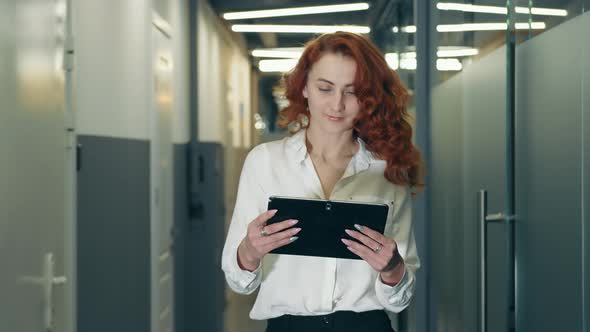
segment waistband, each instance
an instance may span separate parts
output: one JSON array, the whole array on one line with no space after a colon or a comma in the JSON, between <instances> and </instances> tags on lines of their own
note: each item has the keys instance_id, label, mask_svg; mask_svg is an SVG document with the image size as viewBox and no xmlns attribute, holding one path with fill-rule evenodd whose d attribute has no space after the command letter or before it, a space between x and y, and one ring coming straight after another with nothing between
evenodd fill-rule
<instances>
[{"instance_id":1,"label":"waistband","mask_svg":"<svg viewBox=\"0 0 590 332\"><path fill-rule=\"evenodd\" d=\"M290 330L297 331L303 331L318 328L325 328L339 330L357 329L362 326L363 328L372 327L377 328L373 331L393 331L391 328L391 323L385 311L381 310L375 310L373 311L358 312L350 311L337 311L333 313L325 315L308 316L290 315L285 315L268 320L268 331L286 331Z\"/></svg>"}]
</instances>

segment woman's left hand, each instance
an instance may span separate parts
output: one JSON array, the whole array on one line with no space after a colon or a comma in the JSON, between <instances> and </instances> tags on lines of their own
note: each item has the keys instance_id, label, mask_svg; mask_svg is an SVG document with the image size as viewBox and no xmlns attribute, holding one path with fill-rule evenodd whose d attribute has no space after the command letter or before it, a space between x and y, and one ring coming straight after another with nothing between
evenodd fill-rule
<instances>
[{"instance_id":1,"label":"woman's left hand","mask_svg":"<svg viewBox=\"0 0 590 332\"><path fill-rule=\"evenodd\" d=\"M381 274L382 281L390 285L397 284L403 275L404 267L403 260L397 249L397 244L394 240L383 235L365 226L355 225L358 231L346 229L346 233L360 242L345 239L341 239L348 249L363 259L372 267Z\"/></svg>"}]
</instances>

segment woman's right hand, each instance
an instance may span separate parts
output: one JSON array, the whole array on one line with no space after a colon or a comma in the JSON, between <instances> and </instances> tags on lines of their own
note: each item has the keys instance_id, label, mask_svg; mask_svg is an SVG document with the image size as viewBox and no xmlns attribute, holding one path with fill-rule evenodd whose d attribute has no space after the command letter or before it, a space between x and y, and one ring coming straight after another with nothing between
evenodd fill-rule
<instances>
[{"instance_id":1,"label":"woman's right hand","mask_svg":"<svg viewBox=\"0 0 590 332\"><path fill-rule=\"evenodd\" d=\"M292 242L298 238L294 236L302 229L298 228L285 229L297 224L298 220L290 219L269 225L266 225L267 221L275 215L278 210L270 210L261 214L248 225L247 234L238 247L238 263L243 270L254 271L259 265L263 257L269 252Z\"/></svg>"}]
</instances>

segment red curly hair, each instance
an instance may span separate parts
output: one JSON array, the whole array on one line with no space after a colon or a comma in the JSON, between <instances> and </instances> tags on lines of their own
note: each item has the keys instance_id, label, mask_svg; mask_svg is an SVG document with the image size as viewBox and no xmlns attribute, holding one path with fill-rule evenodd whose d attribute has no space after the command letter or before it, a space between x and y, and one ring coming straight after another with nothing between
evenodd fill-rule
<instances>
[{"instance_id":1,"label":"red curly hair","mask_svg":"<svg viewBox=\"0 0 590 332\"><path fill-rule=\"evenodd\" d=\"M307 43L303 53L294 69L283 77L282 83L289 105L280 111L277 125L285 129L290 123L299 123L299 128L306 127L301 118L311 116L307 108L307 101L302 93L312 66L326 53L334 53L349 56L355 60L357 67L354 83L354 89L361 109L353 124L353 133L364 141L368 150L381 159L386 161L385 178L392 183L422 188L423 164L420 152L412 143L412 128L409 122L410 116L407 111L410 96L395 71L389 68L382 54L374 44L360 35L346 32L336 32L321 35Z\"/></svg>"}]
</instances>

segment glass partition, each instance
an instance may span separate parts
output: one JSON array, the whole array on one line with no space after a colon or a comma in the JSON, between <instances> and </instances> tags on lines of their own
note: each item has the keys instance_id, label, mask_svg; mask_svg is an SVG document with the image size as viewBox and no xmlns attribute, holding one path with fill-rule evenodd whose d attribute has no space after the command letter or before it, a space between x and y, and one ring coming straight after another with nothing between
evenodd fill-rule
<instances>
[{"instance_id":1,"label":"glass partition","mask_svg":"<svg viewBox=\"0 0 590 332\"><path fill-rule=\"evenodd\" d=\"M590 48L590 0L532 0L456 2L438 1L431 18L436 25L437 80L432 92L431 138L431 219L433 293L436 331L550 331L586 331L588 327L588 268L589 264L588 219L588 119L590 65L588 61ZM487 190L487 208L481 216L476 194L480 190ZM443 70L441 60L452 56L460 63L456 70ZM487 235L482 238L478 224L486 224ZM487 244L483 256L480 245L485 238ZM487 269L485 274L481 274L482 262Z\"/></svg>"},{"instance_id":2,"label":"glass partition","mask_svg":"<svg viewBox=\"0 0 590 332\"><path fill-rule=\"evenodd\" d=\"M432 92L432 164L431 169L432 189L432 257L437 320L436 331L478 331L482 318L479 266L483 263L479 250L477 194L479 190L487 190L489 211L493 213L505 211L508 199L506 162L508 82L507 74L510 64L507 58L506 1L489 0L466 3L453 3L438 1L433 20L437 22L435 39L437 44L436 55L437 80ZM489 331L502 331L506 325L508 292L507 273L506 226L493 224L488 227L487 246L487 326Z\"/></svg>"},{"instance_id":3,"label":"glass partition","mask_svg":"<svg viewBox=\"0 0 590 332\"><path fill-rule=\"evenodd\" d=\"M585 331L584 326L584 274L584 194L587 187L583 185L585 172L588 166L584 151L585 130L588 88L584 83L584 78L589 76L587 54L590 26L590 17L583 11L584 3L580 0L543 1L516 0L516 21L533 23L527 28L520 30L516 35L517 44L515 53L516 123L516 207L518 215L516 226L516 284L517 330L527 331L544 330ZM563 282L553 282L554 277L546 277L549 269L563 276ZM548 301L565 305L542 305ZM546 287L551 284L550 293Z\"/></svg>"}]
</instances>

